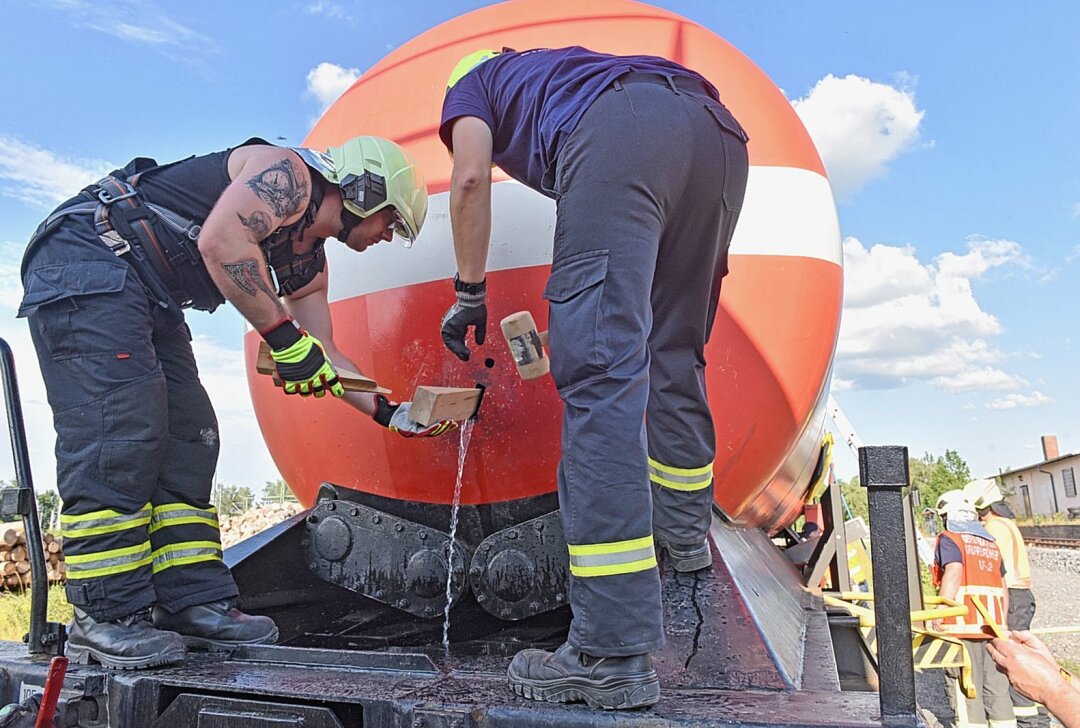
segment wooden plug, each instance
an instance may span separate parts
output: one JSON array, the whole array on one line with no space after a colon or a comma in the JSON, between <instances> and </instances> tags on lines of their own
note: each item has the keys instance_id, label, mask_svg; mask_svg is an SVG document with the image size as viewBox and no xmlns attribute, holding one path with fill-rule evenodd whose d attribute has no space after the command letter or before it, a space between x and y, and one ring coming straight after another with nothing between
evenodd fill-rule
<instances>
[{"instance_id":1,"label":"wooden plug","mask_svg":"<svg viewBox=\"0 0 1080 728\"><path fill-rule=\"evenodd\" d=\"M483 390L477 387L471 388L442 387L420 385L415 390L409 415L415 421L425 426L429 426L443 420L462 421L474 415L478 408Z\"/></svg>"},{"instance_id":2,"label":"wooden plug","mask_svg":"<svg viewBox=\"0 0 1080 728\"><path fill-rule=\"evenodd\" d=\"M385 394L389 394L391 390L379 386L376 381L360 374L335 366L341 383L346 391ZM276 386L281 387L283 383L277 373L276 367L271 355L269 345L265 342L260 342L256 364L256 370L259 374L271 375Z\"/></svg>"}]
</instances>

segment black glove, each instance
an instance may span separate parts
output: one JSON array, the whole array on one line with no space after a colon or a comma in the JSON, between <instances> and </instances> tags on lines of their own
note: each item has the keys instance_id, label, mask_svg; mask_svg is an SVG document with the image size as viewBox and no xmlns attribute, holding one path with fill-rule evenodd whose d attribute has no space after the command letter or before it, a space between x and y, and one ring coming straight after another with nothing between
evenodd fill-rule
<instances>
[{"instance_id":1,"label":"black glove","mask_svg":"<svg viewBox=\"0 0 1080 728\"><path fill-rule=\"evenodd\" d=\"M473 325L475 342L478 346L483 344L486 336L487 313L486 302L486 280L478 283L463 283L455 274L454 287L458 301L448 309L441 322L441 337L447 348L463 361L469 361L470 352L465 342L465 338L469 327Z\"/></svg>"}]
</instances>

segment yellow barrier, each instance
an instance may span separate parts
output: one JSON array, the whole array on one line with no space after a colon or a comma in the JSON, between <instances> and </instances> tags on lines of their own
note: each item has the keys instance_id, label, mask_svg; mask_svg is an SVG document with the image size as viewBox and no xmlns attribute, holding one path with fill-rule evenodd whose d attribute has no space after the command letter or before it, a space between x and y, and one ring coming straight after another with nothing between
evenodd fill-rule
<instances>
[{"instance_id":1,"label":"yellow barrier","mask_svg":"<svg viewBox=\"0 0 1080 728\"><path fill-rule=\"evenodd\" d=\"M912 649L914 667L919 670L951 668L959 668L960 688L969 699L974 699L976 692L971 670L970 656L962 640L944 633L913 627ZM822 593L824 604L842 609L859 619L859 627L865 644L872 653L876 654L876 620L872 608L852 603L857 601L872 602L875 595L865 592L843 592L834 594ZM937 608L918 610L911 612L911 622L924 622L951 616L960 616L966 614L968 608L956 602L939 596L926 596L925 601L930 604L945 605Z\"/></svg>"}]
</instances>

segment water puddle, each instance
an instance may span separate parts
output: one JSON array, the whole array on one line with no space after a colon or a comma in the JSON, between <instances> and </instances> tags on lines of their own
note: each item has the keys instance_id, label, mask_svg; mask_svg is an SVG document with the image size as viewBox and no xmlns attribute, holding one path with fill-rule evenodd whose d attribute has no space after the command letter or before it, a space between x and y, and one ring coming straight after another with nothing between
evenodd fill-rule
<instances>
[{"instance_id":1,"label":"water puddle","mask_svg":"<svg viewBox=\"0 0 1080 728\"><path fill-rule=\"evenodd\" d=\"M458 517L462 487L462 478L465 458L471 438L472 430L475 423L471 418L461 423L460 430L460 440L457 475L452 504L450 527L449 535L450 539L447 561L446 604L444 613L443 636L443 647L449 654L449 630L453 571L452 571L454 544L458 522Z\"/></svg>"}]
</instances>

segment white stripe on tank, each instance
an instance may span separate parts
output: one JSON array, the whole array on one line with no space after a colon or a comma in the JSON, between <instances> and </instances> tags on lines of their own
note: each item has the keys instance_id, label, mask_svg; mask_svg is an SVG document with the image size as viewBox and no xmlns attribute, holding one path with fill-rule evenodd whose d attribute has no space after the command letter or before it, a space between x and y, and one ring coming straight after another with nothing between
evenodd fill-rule
<instances>
[{"instance_id":1,"label":"white stripe on tank","mask_svg":"<svg viewBox=\"0 0 1080 728\"><path fill-rule=\"evenodd\" d=\"M838 220L828 181L819 174L798 168L751 166L747 192L732 244L732 255L773 255L810 257L841 265L841 246ZM450 193L439 193L430 198L428 214L421 234L411 250L392 242L383 242L358 255L332 239L326 243L330 274L329 300L336 301L404 286L451 278L456 272L448 207ZM543 265L551 263L554 227L555 202L512 180L493 184L493 218L488 270L495 271Z\"/></svg>"}]
</instances>

